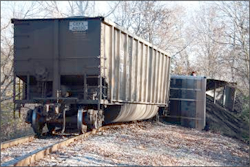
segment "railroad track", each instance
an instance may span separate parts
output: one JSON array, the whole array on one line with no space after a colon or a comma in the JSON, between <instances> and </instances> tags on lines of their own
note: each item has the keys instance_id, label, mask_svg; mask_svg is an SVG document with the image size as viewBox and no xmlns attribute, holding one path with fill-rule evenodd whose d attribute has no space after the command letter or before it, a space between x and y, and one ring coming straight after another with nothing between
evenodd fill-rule
<instances>
[{"instance_id":1,"label":"railroad track","mask_svg":"<svg viewBox=\"0 0 250 167\"><path fill-rule=\"evenodd\" d=\"M115 126L122 124L123 123L114 123L116 124L107 125L100 128L84 134L75 136L76 134L66 135L68 136L62 135L57 135L47 136L45 133L43 137L37 138L34 136L29 136L16 139L2 143L1 144L1 166L28 166L33 163L43 158L51 153L56 151L61 148L68 145L73 142L90 136L109 128ZM133 122L131 122L127 124L133 124Z\"/></svg>"},{"instance_id":2,"label":"railroad track","mask_svg":"<svg viewBox=\"0 0 250 167\"><path fill-rule=\"evenodd\" d=\"M90 132L89 132L82 135L65 137L66 136L53 136L41 138L35 138L34 136L30 136L18 139L15 140L8 143L6 142L2 145L1 146L1 166L27 166L36 161L55 151L64 146L66 146L71 143L75 141L88 136L96 132L94 131Z\"/></svg>"},{"instance_id":3,"label":"railroad track","mask_svg":"<svg viewBox=\"0 0 250 167\"><path fill-rule=\"evenodd\" d=\"M80 135L67 137L63 136L49 136L42 138L36 138L33 136L29 136L13 140L14 141L9 141L1 144L1 166L28 166L33 163L43 158L51 153L56 151L61 148L68 145L73 142L90 136L95 134L99 131L101 131L108 128L114 125L110 125L108 126L104 126L97 130L93 130L84 134Z\"/></svg>"},{"instance_id":4,"label":"railroad track","mask_svg":"<svg viewBox=\"0 0 250 167\"><path fill-rule=\"evenodd\" d=\"M33 135L29 135L31 136L27 136L11 140L7 141L1 143L1 150L9 148L17 145L20 144L31 141L35 139L35 136Z\"/></svg>"},{"instance_id":5,"label":"railroad track","mask_svg":"<svg viewBox=\"0 0 250 167\"><path fill-rule=\"evenodd\" d=\"M20 144L27 143L25 142L30 142L37 138L35 135L31 135L23 137L10 140L2 142L1 145L1 151L8 148L16 146ZM43 137L42 138L46 137L47 135L48 137L48 132L46 132L42 134Z\"/></svg>"}]
</instances>

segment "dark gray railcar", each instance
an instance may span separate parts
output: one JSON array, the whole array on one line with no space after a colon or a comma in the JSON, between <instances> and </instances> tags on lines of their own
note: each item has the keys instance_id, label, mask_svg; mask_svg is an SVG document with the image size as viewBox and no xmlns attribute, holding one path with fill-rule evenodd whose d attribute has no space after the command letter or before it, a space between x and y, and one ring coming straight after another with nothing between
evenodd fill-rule
<instances>
[{"instance_id":1,"label":"dark gray railcar","mask_svg":"<svg viewBox=\"0 0 250 167\"><path fill-rule=\"evenodd\" d=\"M168 115L167 113L166 120L169 122L180 124L187 127L194 128L201 130L204 128L206 121L206 79L205 77L197 76L189 76L171 75L170 88L170 101Z\"/></svg>"},{"instance_id":2,"label":"dark gray railcar","mask_svg":"<svg viewBox=\"0 0 250 167\"><path fill-rule=\"evenodd\" d=\"M237 83L233 82L229 82L220 80L212 79L207 79L207 85L206 94L214 98L213 99L214 103L217 103L221 105L231 111L234 111L234 107L236 95L236 87Z\"/></svg>"},{"instance_id":3,"label":"dark gray railcar","mask_svg":"<svg viewBox=\"0 0 250 167\"><path fill-rule=\"evenodd\" d=\"M163 51L136 36L129 33L127 31L102 17L89 18L81 17L75 18L45 19L11 19L14 26L14 76L20 80L15 79L14 90L14 103L19 104L34 103L39 104L35 109L28 111L27 122L31 124L35 132L39 134L46 123L51 132L57 127L62 127L63 131L67 128L78 128L82 133L84 128L83 124L88 125L88 129L97 128L103 124L114 122L118 122L147 119L151 118L156 115L159 107L167 107L168 100L170 57Z\"/></svg>"}]
</instances>

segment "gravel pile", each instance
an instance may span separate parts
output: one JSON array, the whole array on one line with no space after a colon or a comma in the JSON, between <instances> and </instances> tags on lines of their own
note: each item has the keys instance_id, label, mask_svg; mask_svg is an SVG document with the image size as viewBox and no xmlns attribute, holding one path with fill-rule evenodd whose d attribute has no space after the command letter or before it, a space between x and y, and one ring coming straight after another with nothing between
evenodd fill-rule
<instances>
[{"instance_id":1,"label":"gravel pile","mask_svg":"<svg viewBox=\"0 0 250 167\"><path fill-rule=\"evenodd\" d=\"M223 136L219 134L215 134L208 132L203 132L196 130L173 125L159 124L148 122L140 122L140 123L116 125L99 132L95 135L85 139L77 141L68 146L60 150L33 164L35 166L113 166L136 165L159 166L181 166L185 165L214 166L226 166L230 165L237 166L244 166L249 165L249 146L237 140Z\"/></svg>"}]
</instances>

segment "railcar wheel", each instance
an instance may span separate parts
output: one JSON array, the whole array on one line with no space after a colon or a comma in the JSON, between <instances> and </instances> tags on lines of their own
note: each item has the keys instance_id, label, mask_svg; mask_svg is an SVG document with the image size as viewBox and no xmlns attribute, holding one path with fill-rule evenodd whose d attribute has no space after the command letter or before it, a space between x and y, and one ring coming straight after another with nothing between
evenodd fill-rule
<instances>
[{"instance_id":1,"label":"railcar wheel","mask_svg":"<svg viewBox=\"0 0 250 167\"><path fill-rule=\"evenodd\" d=\"M84 114L83 116L84 110L83 109L79 109L78 111L77 118L77 127L80 134L82 134L86 132L86 130L87 130L85 125L83 125L83 120Z\"/></svg>"},{"instance_id":2,"label":"railcar wheel","mask_svg":"<svg viewBox=\"0 0 250 167\"><path fill-rule=\"evenodd\" d=\"M53 134L53 132L54 132L56 127L54 127L56 126L50 123L47 123L47 128L49 132L49 134Z\"/></svg>"},{"instance_id":3,"label":"railcar wheel","mask_svg":"<svg viewBox=\"0 0 250 167\"><path fill-rule=\"evenodd\" d=\"M152 119L153 122L159 122L160 118L158 111L157 113Z\"/></svg>"},{"instance_id":4,"label":"railcar wheel","mask_svg":"<svg viewBox=\"0 0 250 167\"><path fill-rule=\"evenodd\" d=\"M43 127L46 125L41 121L41 117L39 113L38 112L38 108L35 108L32 113L32 122L31 127L32 125L33 130L38 137L40 137L42 135L43 129Z\"/></svg>"},{"instance_id":5,"label":"railcar wheel","mask_svg":"<svg viewBox=\"0 0 250 167\"><path fill-rule=\"evenodd\" d=\"M102 113L98 113L98 111L96 110L90 109L89 111L88 109L87 116L88 123L87 126L87 131L91 131L91 130L100 128L102 125L102 115L103 117Z\"/></svg>"}]
</instances>

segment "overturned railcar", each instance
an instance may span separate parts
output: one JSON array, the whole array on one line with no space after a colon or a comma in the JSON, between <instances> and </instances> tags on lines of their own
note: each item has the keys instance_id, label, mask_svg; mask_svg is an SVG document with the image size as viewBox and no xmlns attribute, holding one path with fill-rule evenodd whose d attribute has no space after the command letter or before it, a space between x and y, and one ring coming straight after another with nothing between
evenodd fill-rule
<instances>
[{"instance_id":1,"label":"overturned railcar","mask_svg":"<svg viewBox=\"0 0 250 167\"><path fill-rule=\"evenodd\" d=\"M51 133L57 127L61 128L63 133L66 129L78 129L80 133L84 132L86 127L90 130L112 122L122 122L147 119L154 117L160 108L167 107L169 95L170 67L170 57L167 53L134 35L131 34L126 30L102 17L89 18L83 17L75 18L39 19L11 19L14 26L14 75L15 79L14 88L14 100L15 104L21 106L28 103L37 104L33 109L29 110L26 121L31 124L36 134L40 135L45 124Z\"/></svg>"},{"instance_id":2,"label":"overturned railcar","mask_svg":"<svg viewBox=\"0 0 250 167\"><path fill-rule=\"evenodd\" d=\"M195 129L201 130L205 127L206 119L206 77L200 76L190 76L172 75L171 77L170 84L170 88L169 109L165 120L168 122L176 123L186 127L193 128L197 128Z\"/></svg>"}]
</instances>

